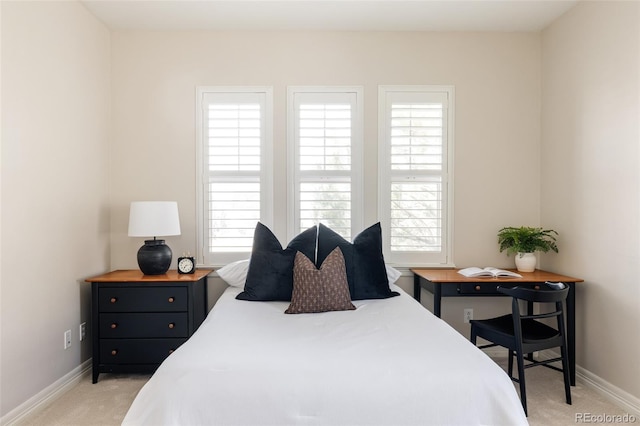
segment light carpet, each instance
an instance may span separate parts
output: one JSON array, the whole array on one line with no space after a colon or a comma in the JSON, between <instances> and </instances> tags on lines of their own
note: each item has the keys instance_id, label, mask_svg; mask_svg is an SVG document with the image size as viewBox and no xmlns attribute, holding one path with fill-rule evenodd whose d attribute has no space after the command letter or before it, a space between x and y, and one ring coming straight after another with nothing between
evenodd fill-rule
<instances>
[{"instance_id":1,"label":"light carpet","mask_svg":"<svg viewBox=\"0 0 640 426\"><path fill-rule=\"evenodd\" d=\"M101 374L97 384L92 384L89 373L77 385L46 407L15 424L22 426L61 426L120 425L132 401L150 376L144 375ZM577 417L589 415L593 416L606 415L610 416L627 414L624 410L606 399L597 392L579 381L571 388L573 404L568 406L564 400L564 392L562 374L544 367L538 367L526 370L529 422L531 426L552 426L573 425L581 422ZM497 358L496 361L504 367L507 358Z\"/></svg>"}]
</instances>

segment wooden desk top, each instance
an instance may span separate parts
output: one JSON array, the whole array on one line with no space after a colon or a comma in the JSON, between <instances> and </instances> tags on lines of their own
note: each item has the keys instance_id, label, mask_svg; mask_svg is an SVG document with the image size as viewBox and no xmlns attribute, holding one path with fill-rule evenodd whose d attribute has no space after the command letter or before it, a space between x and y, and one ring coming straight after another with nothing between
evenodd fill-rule
<instances>
[{"instance_id":1,"label":"wooden desk top","mask_svg":"<svg viewBox=\"0 0 640 426\"><path fill-rule=\"evenodd\" d=\"M117 270L104 274L85 279L85 282L178 282L176 281L192 282L197 281L211 273L214 269L203 269L199 268L192 274L180 274L175 270L169 270L167 273L159 275L145 275L139 270Z\"/></svg>"},{"instance_id":2,"label":"wooden desk top","mask_svg":"<svg viewBox=\"0 0 640 426\"><path fill-rule=\"evenodd\" d=\"M460 269L422 269L412 268L411 271L415 274L429 281L437 283L484 282L518 282L529 283L544 282L548 281L553 282L583 282L583 279L561 275L537 269L533 272L519 272L514 269L509 269L522 275L522 278L506 277L495 278L491 277L466 277L456 272Z\"/></svg>"}]
</instances>

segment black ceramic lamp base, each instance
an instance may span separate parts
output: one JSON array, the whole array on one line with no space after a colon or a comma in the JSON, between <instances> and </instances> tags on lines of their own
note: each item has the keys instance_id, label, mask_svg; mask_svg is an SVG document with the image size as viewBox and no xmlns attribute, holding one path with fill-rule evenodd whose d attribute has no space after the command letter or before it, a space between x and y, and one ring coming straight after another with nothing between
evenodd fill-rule
<instances>
[{"instance_id":1,"label":"black ceramic lamp base","mask_svg":"<svg viewBox=\"0 0 640 426\"><path fill-rule=\"evenodd\" d=\"M155 240L145 240L145 244L140 248L137 254L138 265L141 271L146 275L158 275L165 274L171 265L172 257L172 250L166 245L164 240Z\"/></svg>"}]
</instances>

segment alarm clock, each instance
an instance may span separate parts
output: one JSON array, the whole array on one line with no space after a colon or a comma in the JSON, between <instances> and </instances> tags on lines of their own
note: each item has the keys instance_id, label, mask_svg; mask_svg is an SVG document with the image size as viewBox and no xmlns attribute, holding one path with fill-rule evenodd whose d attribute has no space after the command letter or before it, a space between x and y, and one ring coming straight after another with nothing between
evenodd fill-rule
<instances>
[{"instance_id":1,"label":"alarm clock","mask_svg":"<svg viewBox=\"0 0 640 426\"><path fill-rule=\"evenodd\" d=\"M177 258L177 269L178 273L183 274L190 274L194 273L196 268L195 265L195 257L185 256Z\"/></svg>"}]
</instances>

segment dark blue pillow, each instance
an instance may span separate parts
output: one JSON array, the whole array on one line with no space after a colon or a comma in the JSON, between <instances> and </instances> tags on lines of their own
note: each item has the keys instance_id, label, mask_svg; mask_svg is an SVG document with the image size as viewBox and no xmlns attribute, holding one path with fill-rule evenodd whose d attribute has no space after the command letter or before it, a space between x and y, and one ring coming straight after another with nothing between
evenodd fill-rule
<instances>
[{"instance_id":1,"label":"dark blue pillow","mask_svg":"<svg viewBox=\"0 0 640 426\"><path fill-rule=\"evenodd\" d=\"M382 249L382 236L380 223L376 223L363 231L353 239L353 243L349 242L332 230L320 223L318 233L318 244L316 265L320 265L335 247L340 247L344 255L351 300L376 299L389 298L400 294L390 290Z\"/></svg>"},{"instance_id":2,"label":"dark blue pillow","mask_svg":"<svg viewBox=\"0 0 640 426\"><path fill-rule=\"evenodd\" d=\"M254 232L253 246L244 290L236 298L241 300L258 301L291 301L293 286L293 270L296 251L301 252L310 259L315 259L317 230L315 226L306 230L294 238L284 250L281 245L269 228L258 222Z\"/></svg>"}]
</instances>

